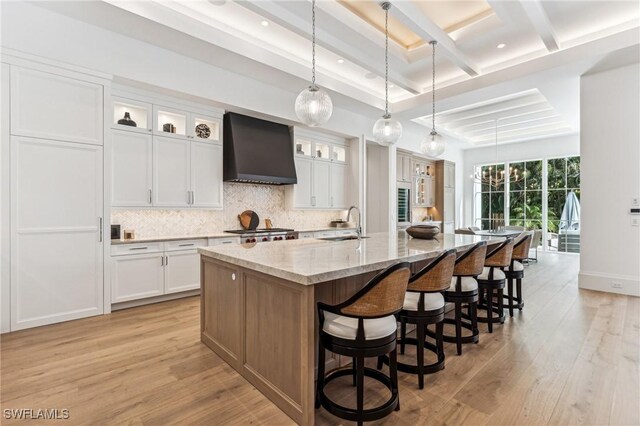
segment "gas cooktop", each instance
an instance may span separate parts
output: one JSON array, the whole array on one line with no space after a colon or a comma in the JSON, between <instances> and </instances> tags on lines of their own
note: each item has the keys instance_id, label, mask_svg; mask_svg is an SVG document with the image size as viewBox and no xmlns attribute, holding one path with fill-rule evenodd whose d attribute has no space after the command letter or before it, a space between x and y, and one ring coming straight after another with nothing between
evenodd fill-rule
<instances>
[{"instance_id":1,"label":"gas cooktop","mask_svg":"<svg viewBox=\"0 0 640 426\"><path fill-rule=\"evenodd\" d=\"M244 230L225 230L224 232L228 233L239 234L258 234L284 232L293 232L293 229L281 228L273 228L269 229L263 228L258 228L251 230L250 229Z\"/></svg>"}]
</instances>

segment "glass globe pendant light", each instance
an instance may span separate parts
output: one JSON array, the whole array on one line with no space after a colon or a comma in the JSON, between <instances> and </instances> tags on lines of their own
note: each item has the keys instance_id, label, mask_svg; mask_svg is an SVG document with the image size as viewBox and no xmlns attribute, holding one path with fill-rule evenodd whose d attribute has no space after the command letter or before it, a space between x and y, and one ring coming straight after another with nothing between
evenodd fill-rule
<instances>
[{"instance_id":1,"label":"glass globe pendant light","mask_svg":"<svg viewBox=\"0 0 640 426\"><path fill-rule=\"evenodd\" d=\"M315 33L315 0L312 0L312 74L311 85L300 93L295 102L295 111L299 120L305 124L312 127L321 125L327 122L332 115L333 105L331 99L327 93L316 85L315 54L315 46L316 42Z\"/></svg>"},{"instance_id":2,"label":"glass globe pendant light","mask_svg":"<svg viewBox=\"0 0 640 426\"><path fill-rule=\"evenodd\" d=\"M385 114L375 122L373 129L373 136L377 143L383 146L389 146L397 142L402 134L402 126L400 122L392 118L389 112L388 101L388 16L388 11L392 4L388 2L383 2L382 7L385 12Z\"/></svg>"},{"instance_id":3,"label":"glass globe pendant light","mask_svg":"<svg viewBox=\"0 0 640 426\"><path fill-rule=\"evenodd\" d=\"M421 151L425 154L432 157L439 157L445 150L445 144L441 136L435 129L435 116L436 112L435 107L435 47L438 42L434 40L430 42L432 49L432 129L429 135L427 135L421 144Z\"/></svg>"}]
</instances>

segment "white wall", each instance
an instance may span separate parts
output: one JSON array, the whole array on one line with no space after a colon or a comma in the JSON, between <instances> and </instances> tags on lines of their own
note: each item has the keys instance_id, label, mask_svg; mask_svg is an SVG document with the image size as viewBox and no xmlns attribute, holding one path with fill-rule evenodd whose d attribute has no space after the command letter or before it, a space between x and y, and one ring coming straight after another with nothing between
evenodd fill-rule
<instances>
[{"instance_id":1,"label":"white wall","mask_svg":"<svg viewBox=\"0 0 640 426\"><path fill-rule=\"evenodd\" d=\"M581 81L581 252L579 287L640 296L640 227L631 225L632 216L628 213L633 198L640 198L640 137L639 124L640 64L626 66L582 76ZM619 283L620 288L613 288L614 283Z\"/></svg>"},{"instance_id":2,"label":"white wall","mask_svg":"<svg viewBox=\"0 0 640 426\"><path fill-rule=\"evenodd\" d=\"M464 150L463 155L464 170L460 178L462 182L456 183L464 188L463 203L463 221L462 226L473 226L473 199L474 183L470 177L475 171L476 166L497 162L530 160L580 155L580 138L577 134L501 145L498 146L497 155L495 145L486 147Z\"/></svg>"}]
</instances>

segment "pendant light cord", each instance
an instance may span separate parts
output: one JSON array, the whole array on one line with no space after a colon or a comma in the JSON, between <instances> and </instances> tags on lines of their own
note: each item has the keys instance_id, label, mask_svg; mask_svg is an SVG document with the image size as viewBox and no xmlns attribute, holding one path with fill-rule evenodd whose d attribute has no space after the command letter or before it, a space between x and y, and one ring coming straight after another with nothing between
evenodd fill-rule
<instances>
[{"instance_id":1,"label":"pendant light cord","mask_svg":"<svg viewBox=\"0 0 640 426\"><path fill-rule=\"evenodd\" d=\"M436 40L429 42L432 46L432 132L435 132L435 115L436 111L435 102L435 78L436 74L435 67L435 49L437 42Z\"/></svg>"},{"instance_id":2,"label":"pendant light cord","mask_svg":"<svg viewBox=\"0 0 640 426\"><path fill-rule=\"evenodd\" d=\"M388 50L388 11L391 6L391 3L384 3L383 7L385 11L385 116L389 116L389 111L388 90L388 75L389 71Z\"/></svg>"},{"instance_id":3,"label":"pendant light cord","mask_svg":"<svg viewBox=\"0 0 640 426\"><path fill-rule=\"evenodd\" d=\"M312 88L317 88L315 83L316 79L315 60L315 52L316 38L315 31L316 27L315 20L316 16L315 15L315 0L312 0L312 82Z\"/></svg>"}]
</instances>

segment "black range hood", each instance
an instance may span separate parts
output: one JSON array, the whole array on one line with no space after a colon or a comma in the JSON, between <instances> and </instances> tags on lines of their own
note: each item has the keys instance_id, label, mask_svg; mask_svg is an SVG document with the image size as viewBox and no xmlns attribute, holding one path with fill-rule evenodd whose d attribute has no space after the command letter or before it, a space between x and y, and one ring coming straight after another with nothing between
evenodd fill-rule
<instances>
[{"instance_id":1,"label":"black range hood","mask_svg":"<svg viewBox=\"0 0 640 426\"><path fill-rule=\"evenodd\" d=\"M235 113L228 112L224 116L223 145L223 181L234 182L253 183L279 185L296 184L297 180L294 159L292 135L289 126L263 120Z\"/></svg>"}]
</instances>

